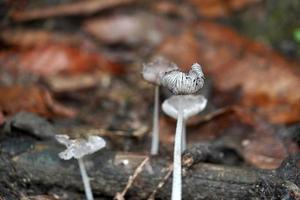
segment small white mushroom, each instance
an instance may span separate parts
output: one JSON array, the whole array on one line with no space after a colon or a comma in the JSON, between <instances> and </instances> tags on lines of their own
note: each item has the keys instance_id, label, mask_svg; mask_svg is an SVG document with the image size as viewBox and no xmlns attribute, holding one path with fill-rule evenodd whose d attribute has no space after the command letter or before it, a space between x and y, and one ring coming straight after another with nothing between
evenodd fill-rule
<instances>
[{"instance_id":1,"label":"small white mushroom","mask_svg":"<svg viewBox=\"0 0 300 200\"><path fill-rule=\"evenodd\" d=\"M88 140L81 139L71 140L68 135L56 135L55 137L58 142L66 146L67 148L66 150L58 154L61 159L68 160L74 158L78 160L80 171L84 185L85 192L87 200L94 200L89 180L83 160L83 157L88 154L91 154L105 147L106 143L104 139L98 136L90 136L89 135Z\"/></svg>"},{"instance_id":2,"label":"small white mushroom","mask_svg":"<svg viewBox=\"0 0 300 200\"><path fill-rule=\"evenodd\" d=\"M201 67L198 63L194 63L191 67L191 69L188 73L184 73L178 70L174 70L166 73L165 74L162 78L161 83L164 87L168 88L173 94L178 95L184 95L193 94L197 92L203 87L204 81L204 75Z\"/></svg>"},{"instance_id":3,"label":"small white mushroom","mask_svg":"<svg viewBox=\"0 0 300 200\"><path fill-rule=\"evenodd\" d=\"M202 111L203 111L206 106L207 102L207 100L204 96L200 95L177 95L171 97L163 102L162 106L162 110L169 116L175 119L178 119L178 112L181 108L183 111L183 123L182 144L182 150L183 152L186 148L186 127L185 122L191 117L197 114Z\"/></svg>"},{"instance_id":4,"label":"small white mushroom","mask_svg":"<svg viewBox=\"0 0 300 200\"><path fill-rule=\"evenodd\" d=\"M158 153L159 147L159 105L158 107L159 101L159 87L161 84L161 80L162 78L167 72L178 69L178 66L162 57L157 57L152 60L154 61L144 64L143 63L143 68L142 75L145 80L155 85L154 107L153 120L152 140L151 147L151 152L150 150L151 155L155 155Z\"/></svg>"},{"instance_id":5,"label":"small white mushroom","mask_svg":"<svg viewBox=\"0 0 300 200\"><path fill-rule=\"evenodd\" d=\"M145 80L155 85L161 85L161 79L165 74L166 73L178 69L178 66L174 63L171 62L165 58L160 56L156 57L155 57L152 62L146 63L143 64L143 68L142 75Z\"/></svg>"},{"instance_id":6,"label":"small white mushroom","mask_svg":"<svg viewBox=\"0 0 300 200\"><path fill-rule=\"evenodd\" d=\"M167 87L173 94L177 95L170 98L165 101L162 106L163 106L162 110L172 117L177 119L174 148L173 169L172 197L172 200L181 200L182 196L182 192L181 159L182 147L185 148L185 121L191 116L196 114L205 108L206 104L206 99L202 96L192 96L191 94L197 93L203 86L204 82L204 75L201 68L199 64L196 63L192 65L191 70L187 74L182 72L178 70L174 70L166 73L162 78L161 82L163 86Z\"/></svg>"}]
</instances>

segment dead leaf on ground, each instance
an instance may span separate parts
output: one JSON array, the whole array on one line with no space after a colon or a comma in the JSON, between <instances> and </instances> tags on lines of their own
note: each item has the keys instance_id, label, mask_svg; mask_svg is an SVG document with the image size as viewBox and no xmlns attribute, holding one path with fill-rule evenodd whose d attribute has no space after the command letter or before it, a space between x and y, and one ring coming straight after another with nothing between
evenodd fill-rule
<instances>
[{"instance_id":1,"label":"dead leaf on ground","mask_svg":"<svg viewBox=\"0 0 300 200\"><path fill-rule=\"evenodd\" d=\"M75 117L76 113L75 109L68 108L59 103L53 99L50 93L46 90L36 87L26 87L20 86L14 85L16 86L0 86L0 111L6 116L10 116L17 113L21 111L33 112L39 114L43 116L52 118L61 116L62 117Z\"/></svg>"},{"instance_id":2,"label":"dead leaf on ground","mask_svg":"<svg viewBox=\"0 0 300 200\"><path fill-rule=\"evenodd\" d=\"M241 144L243 155L247 161L253 165L261 168L270 169L274 169L280 166L282 162L285 158L291 154L295 154L295 153L299 152L299 148L297 144L290 140L284 140L283 138L276 134L276 128L265 122L261 120L257 120L257 124L256 125L253 133L244 138Z\"/></svg>"},{"instance_id":3,"label":"dead leaf on ground","mask_svg":"<svg viewBox=\"0 0 300 200\"><path fill-rule=\"evenodd\" d=\"M224 17L228 16L234 12L245 8L250 5L256 4L262 2L261 0L225 0L227 1L221 0L190 0L191 4L197 8L198 14L205 17L212 18Z\"/></svg>"},{"instance_id":4,"label":"dead leaf on ground","mask_svg":"<svg viewBox=\"0 0 300 200\"><path fill-rule=\"evenodd\" d=\"M108 0L110 1L102 0L90 0L88 1L79 1L53 6L38 8L27 10L23 8L22 10L16 10L11 13L11 18L16 21L25 21L37 19L43 19L51 17L62 16L86 15L92 14L101 11L108 9L109 9L120 6L128 5L136 1L134 0Z\"/></svg>"},{"instance_id":5,"label":"dead leaf on ground","mask_svg":"<svg viewBox=\"0 0 300 200\"><path fill-rule=\"evenodd\" d=\"M7 29L1 30L0 37L2 41L6 44L20 48L42 47L46 45L50 45L54 43L84 48L90 47L90 49L95 49L95 45L90 41L86 38L76 34L72 33L68 33L49 31L41 29L23 29L20 28L16 29Z\"/></svg>"},{"instance_id":6,"label":"dead leaf on ground","mask_svg":"<svg viewBox=\"0 0 300 200\"><path fill-rule=\"evenodd\" d=\"M108 75L100 72L96 72L94 73L85 74L69 75L59 75L47 77L45 77L45 81L48 86L49 86L50 90L59 93L74 91L82 90L86 89L93 88L99 85L99 84L107 86L109 85L111 81L111 77Z\"/></svg>"},{"instance_id":7,"label":"dead leaf on ground","mask_svg":"<svg viewBox=\"0 0 300 200\"><path fill-rule=\"evenodd\" d=\"M18 50L4 51L0 52L0 62L3 67L9 72L16 74L23 74L24 72L31 73L36 75L47 76L59 74L75 74L87 72L92 72L97 69L109 72L109 73L119 75L124 73L124 68L118 64L114 63L103 57L100 53L79 48L70 47L66 45L53 44L24 50Z\"/></svg>"},{"instance_id":8,"label":"dead leaf on ground","mask_svg":"<svg viewBox=\"0 0 300 200\"><path fill-rule=\"evenodd\" d=\"M168 58L176 63L181 68L186 70L190 69L190 67L193 63L197 62L201 63L201 61L199 58L199 48L198 41L193 32L188 30L177 35L171 36L167 38L166 39L159 47L158 50L158 54L160 54Z\"/></svg>"},{"instance_id":9,"label":"dead leaf on ground","mask_svg":"<svg viewBox=\"0 0 300 200\"><path fill-rule=\"evenodd\" d=\"M88 19L84 24L84 29L93 36L100 41L107 44L124 44L130 46L134 46L147 45L154 46L160 43L164 36L166 31L170 30L173 26L167 20L161 17L147 13L142 12L138 12L133 14L122 14L105 17L96 18L92 19Z\"/></svg>"}]
</instances>

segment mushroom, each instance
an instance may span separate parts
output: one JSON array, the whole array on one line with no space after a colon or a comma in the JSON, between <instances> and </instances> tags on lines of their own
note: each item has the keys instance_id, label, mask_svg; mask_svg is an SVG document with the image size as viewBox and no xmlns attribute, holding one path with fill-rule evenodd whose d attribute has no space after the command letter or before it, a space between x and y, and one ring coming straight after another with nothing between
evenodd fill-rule
<instances>
[{"instance_id":1,"label":"mushroom","mask_svg":"<svg viewBox=\"0 0 300 200\"><path fill-rule=\"evenodd\" d=\"M83 182L86 196L87 200L94 200L89 180L83 160L83 157L88 154L91 154L105 147L106 143L104 139L98 136L89 136L87 140L82 139L72 140L70 139L68 135L56 135L55 137L58 142L66 146L67 148L66 150L58 154L61 159L68 160L74 157L74 158L78 160L79 167Z\"/></svg>"},{"instance_id":2,"label":"mushroom","mask_svg":"<svg viewBox=\"0 0 300 200\"><path fill-rule=\"evenodd\" d=\"M183 125L182 132L182 138L181 143L182 153L186 148L186 124L185 124L188 119L193 116L204 110L205 106L206 108L207 101L205 97L201 95L177 95L171 97L163 102L162 106L162 110L169 116L175 119L178 119L178 115L180 108L183 112L183 116L182 127Z\"/></svg>"},{"instance_id":3,"label":"mushroom","mask_svg":"<svg viewBox=\"0 0 300 200\"><path fill-rule=\"evenodd\" d=\"M181 174L182 168L181 164L182 142L185 143L185 128L185 121L191 116L196 114L205 108L206 104L206 99L202 96L192 96L191 94L197 93L203 86L204 82L204 75L201 68L199 64L196 63L192 65L191 70L187 74L182 72L178 70L175 70L168 72L163 76L161 81L163 86L167 87L172 93L176 95L168 99L163 103L162 108L164 112L173 117L177 119L177 123L176 128L173 161L173 172L172 195L172 200L180 200L182 197L182 185ZM197 104L190 104L195 103Z\"/></svg>"},{"instance_id":4,"label":"mushroom","mask_svg":"<svg viewBox=\"0 0 300 200\"><path fill-rule=\"evenodd\" d=\"M187 73L182 72L178 70L175 70L167 72L162 78L161 82L163 86L169 89L173 94L178 95L184 95L193 94L197 92L203 87L204 81L204 75L201 67L198 63L194 63L191 67L191 70Z\"/></svg>"},{"instance_id":5,"label":"mushroom","mask_svg":"<svg viewBox=\"0 0 300 200\"><path fill-rule=\"evenodd\" d=\"M159 101L159 87L161 84L161 79L164 74L170 71L178 69L178 66L162 57L157 57L153 59L153 61L149 63L143 64L143 68L142 75L145 80L155 85L154 105L153 118L153 125L152 136L151 149L150 154L153 155L157 155L159 148L159 105L158 107Z\"/></svg>"}]
</instances>

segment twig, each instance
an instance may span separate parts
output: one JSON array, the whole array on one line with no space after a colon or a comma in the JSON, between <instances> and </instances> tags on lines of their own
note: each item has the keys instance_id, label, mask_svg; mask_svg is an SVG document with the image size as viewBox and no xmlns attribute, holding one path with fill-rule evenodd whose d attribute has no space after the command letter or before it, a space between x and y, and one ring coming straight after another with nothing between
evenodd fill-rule
<instances>
[{"instance_id":1,"label":"twig","mask_svg":"<svg viewBox=\"0 0 300 200\"><path fill-rule=\"evenodd\" d=\"M158 190L162 188L165 184L166 182L169 178L172 173L173 169L173 164L172 164L168 167L166 175L163 178L158 184L157 187L156 187L148 198L147 200L154 200L155 198L155 196Z\"/></svg>"},{"instance_id":2,"label":"twig","mask_svg":"<svg viewBox=\"0 0 300 200\"><path fill-rule=\"evenodd\" d=\"M118 192L115 196L114 199L117 200L125 200L125 198L124 197L129 189L133 184L138 175L141 173L144 166L148 161L149 159L149 157L146 157L140 164L136 169L133 174L133 175L129 177L127 184L121 193Z\"/></svg>"}]
</instances>

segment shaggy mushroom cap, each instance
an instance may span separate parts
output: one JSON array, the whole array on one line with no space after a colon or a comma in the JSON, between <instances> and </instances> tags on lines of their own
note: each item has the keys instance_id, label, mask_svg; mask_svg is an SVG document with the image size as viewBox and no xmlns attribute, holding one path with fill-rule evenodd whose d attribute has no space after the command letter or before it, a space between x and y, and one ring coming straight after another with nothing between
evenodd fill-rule
<instances>
[{"instance_id":1,"label":"shaggy mushroom cap","mask_svg":"<svg viewBox=\"0 0 300 200\"><path fill-rule=\"evenodd\" d=\"M165 74L162 78L162 85L170 90L173 94L178 95L184 95L193 94L197 92L203 87L204 81L204 75L201 67L198 63L194 63L191 67L191 70L187 73L182 72L178 70L174 70L166 73Z\"/></svg>"},{"instance_id":2,"label":"shaggy mushroom cap","mask_svg":"<svg viewBox=\"0 0 300 200\"><path fill-rule=\"evenodd\" d=\"M169 116L175 119L177 119L178 115L178 112L180 108L183 110L183 118L186 119L190 118L190 117L195 115L202 111L203 111L206 106L207 102L207 100L204 96L200 95L180 95L176 96L173 96L163 102L162 106L162 110Z\"/></svg>"},{"instance_id":3,"label":"shaggy mushroom cap","mask_svg":"<svg viewBox=\"0 0 300 200\"><path fill-rule=\"evenodd\" d=\"M68 135L56 135L55 137L58 142L66 146L67 148L66 150L58 154L61 159L67 160L71 159L73 157L77 159L81 158L87 154L91 154L105 147L106 143L104 139L98 136L89 136L87 140L81 139L73 139L75 140L70 139Z\"/></svg>"},{"instance_id":4,"label":"shaggy mushroom cap","mask_svg":"<svg viewBox=\"0 0 300 200\"><path fill-rule=\"evenodd\" d=\"M147 63L143 64L143 68L142 75L145 80L151 83L156 85L160 85L162 76L167 72L178 69L178 66L174 63L171 62L163 57L155 57L152 62Z\"/></svg>"}]
</instances>

